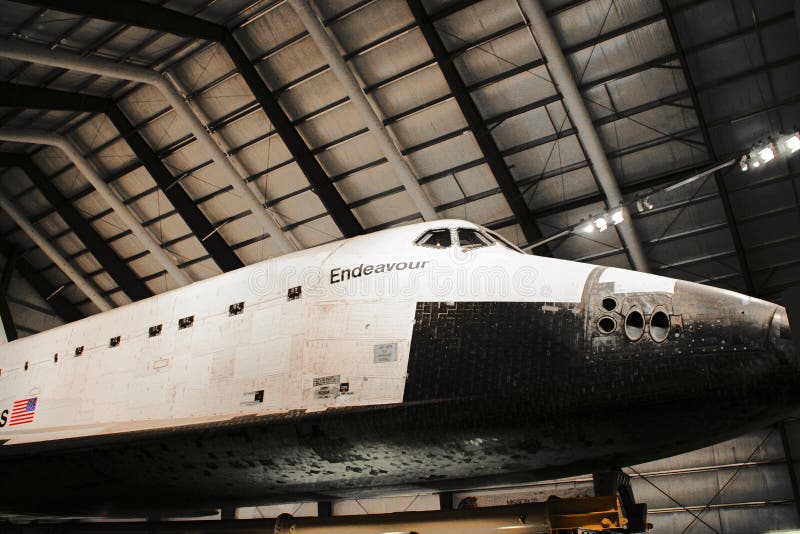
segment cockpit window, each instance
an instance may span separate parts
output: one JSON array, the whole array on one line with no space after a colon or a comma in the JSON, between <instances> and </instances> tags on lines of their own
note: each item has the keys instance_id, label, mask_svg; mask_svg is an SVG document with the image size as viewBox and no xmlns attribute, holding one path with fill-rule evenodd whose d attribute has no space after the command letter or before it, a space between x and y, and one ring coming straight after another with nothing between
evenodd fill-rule
<instances>
[{"instance_id":1,"label":"cockpit window","mask_svg":"<svg viewBox=\"0 0 800 534\"><path fill-rule=\"evenodd\" d=\"M446 228L435 229L425 232L421 237L416 240L415 244L433 248L441 249L450 247L452 243L450 229Z\"/></svg>"},{"instance_id":2,"label":"cockpit window","mask_svg":"<svg viewBox=\"0 0 800 534\"><path fill-rule=\"evenodd\" d=\"M459 243L462 248L477 248L489 246L494 244L491 240L476 229L470 229L458 228L458 237Z\"/></svg>"}]
</instances>

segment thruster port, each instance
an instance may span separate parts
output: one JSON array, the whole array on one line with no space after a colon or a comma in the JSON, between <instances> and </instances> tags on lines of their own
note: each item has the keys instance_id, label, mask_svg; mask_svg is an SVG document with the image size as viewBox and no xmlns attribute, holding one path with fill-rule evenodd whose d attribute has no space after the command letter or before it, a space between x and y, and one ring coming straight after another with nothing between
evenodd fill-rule
<instances>
[{"instance_id":1,"label":"thruster port","mask_svg":"<svg viewBox=\"0 0 800 534\"><path fill-rule=\"evenodd\" d=\"M602 299L601 304L602 308L607 311L614 311L617 307L618 304L616 299L612 297L606 297Z\"/></svg>"},{"instance_id":2,"label":"thruster port","mask_svg":"<svg viewBox=\"0 0 800 534\"><path fill-rule=\"evenodd\" d=\"M641 312L635 309L629 312L625 319L625 333L627 338L631 341L638 341L642 336L644 332L644 318Z\"/></svg>"},{"instance_id":3,"label":"thruster port","mask_svg":"<svg viewBox=\"0 0 800 534\"><path fill-rule=\"evenodd\" d=\"M616 328L616 321L611 317L602 317L598 322L598 328L601 333L605 334L609 334L613 332Z\"/></svg>"},{"instance_id":4,"label":"thruster port","mask_svg":"<svg viewBox=\"0 0 800 534\"><path fill-rule=\"evenodd\" d=\"M670 318L663 310L658 310L652 314L650 321L650 334L653 340L660 343L666 339L670 331Z\"/></svg>"}]
</instances>

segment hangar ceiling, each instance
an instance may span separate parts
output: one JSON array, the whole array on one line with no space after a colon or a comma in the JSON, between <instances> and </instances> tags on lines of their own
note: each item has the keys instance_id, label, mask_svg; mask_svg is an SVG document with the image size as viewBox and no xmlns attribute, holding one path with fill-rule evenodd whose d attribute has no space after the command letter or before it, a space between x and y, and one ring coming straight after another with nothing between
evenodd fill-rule
<instances>
[{"instance_id":1,"label":"hangar ceiling","mask_svg":"<svg viewBox=\"0 0 800 534\"><path fill-rule=\"evenodd\" d=\"M76 70L0 57L0 127L55 131L73 142L192 281L284 253L283 242L300 249L421 219L420 210L290 4L274 0L134 2L1 1L0 33L4 39L66 54L153 69L167 77L282 229L270 236L247 193L232 187L225 169L154 86ZM800 47L792 0L544 0L543 4L584 100L622 193L630 204L650 193L653 208L630 217L653 273L716 285L773 300L800 279L800 208L796 158L779 157L763 168L742 173L737 164L669 192L663 188L750 150L756 144L797 129L800 89ZM519 245L530 244L606 211L605 199L558 88L515 0L331 0L315 2L317 12L439 217L463 218L494 228ZM0 189L116 306L176 287L177 283L62 151L50 146L5 141L0 146ZM17 252L16 270L30 285L12 301L12 310L50 308L65 321L99 310L3 212L0 216L0 253ZM613 227L603 233L573 233L534 250L537 254L630 268L629 252ZM53 324L45 320L20 327L22 336Z\"/></svg>"}]
</instances>

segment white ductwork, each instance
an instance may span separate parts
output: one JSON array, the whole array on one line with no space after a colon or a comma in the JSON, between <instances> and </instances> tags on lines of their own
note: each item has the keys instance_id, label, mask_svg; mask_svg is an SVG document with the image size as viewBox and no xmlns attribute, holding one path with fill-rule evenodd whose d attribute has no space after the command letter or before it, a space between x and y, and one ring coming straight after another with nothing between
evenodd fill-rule
<instances>
[{"instance_id":1,"label":"white ductwork","mask_svg":"<svg viewBox=\"0 0 800 534\"><path fill-rule=\"evenodd\" d=\"M577 84L548 18L539 0L518 0L523 13L528 20L530 29L547 63L547 67L557 88L563 97L563 102L576 129L578 137L592 166L599 185L606 198L606 204L609 209L621 208L625 210L624 218L625 222L616 226L623 243L628 250L635 269L645 272L649 271L648 261L627 209L623 204L623 199L619 186Z\"/></svg>"},{"instance_id":2,"label":"white ductwork","mask_svg":"<svg viewBox=\"0 0 800 534\"><path fill-rule=\"evenodd\" d=\"M216 143L205 126L200 122L186 102L164 76L147 68L124 64L90 56L79 56L60 49L49 49L16 40L10 40L0 43L0 57L4 57L24 61L148 84L155 87L166 99L174 110L189 127L192 133L221 171L221 174L231 186L236 194L240 197L262 226L278 244L282 252L287 253L296 250L295 245L289 240L244 179L237 171L227 156Z\"/></svg>"},{"instance_id":3,"label":"white ductwork","mask_svg":"<svg viewBox=\"0 0 800 534\"><path fill-rule=\"evenodd\" d=\"M178 285L183 286L193 283L191 279L180 269L162 248L160 244L141 223L97 172L89 161L83 157L71 142L61 135L42 131L10 128L0 128L0 140L47 145L54 146L62 150L93 187L109 205L125 224L153 256L156 261L162 266Z\"/></svg>"},{"instance_id":4,"label":"white ductwork","mask_svg":"<svg viewBox=\"0 0 800 534\"><path fill-rule=\"evenodd\" d=\"M70 264L67 260L50 242L47 238L40 233L14 205L12 201L0 191L0 208L6 212L11 218L70 280L102 311L107 311L113 308L112 304L102 296L98 290L78 271Z\"/></svg>"},{"instance_id":5,"label":"white ductwork","mask_svg":"<svg viewBox=\"0 0 800 534\"><path fill-rule=\"evenodd\" d=\"M289 0L290 4L300 19L348 95L350 100L365 121L367 127L377 141L380 149L409 195L422 216L426 220L436 220L438 215L401 152L390 136L383 123L369 102L362 88L342 57L338 49L307 0Z\"/></svg>"}]
</instances>

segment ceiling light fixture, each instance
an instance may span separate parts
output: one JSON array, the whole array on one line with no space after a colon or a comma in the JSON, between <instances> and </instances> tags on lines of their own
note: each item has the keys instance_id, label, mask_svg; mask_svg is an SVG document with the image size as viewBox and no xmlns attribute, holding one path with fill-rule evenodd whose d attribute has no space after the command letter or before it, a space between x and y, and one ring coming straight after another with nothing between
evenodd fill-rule
<instances>
[{"instance_id":1,"label":"ceiling light fixture","mask_svg":"<svg viewBox=\"0 0 800 534\"><path fill-rule=\"evenodd\" d=\"M800 149L800 133L796 132L786 138L783 143L784 147L790 152L788 153L793 153Z\"/></svg>"},{"instance_id":2,"label":"ceiling light fixture","mask_svg":"<svg viewBox=\"0 0 800 534\"><path fill-rule=\"evenodd\" d=\"M773 137L764 144L759 146L754 146L749 153L743 154L738 161L740 170L744 172L761 167L777 159L779 155L789 156L800 150L800 133L795 132L788 135L780 137Z\"/></svg>"},{"instance_id":3,"label":"ceiling light fixture","mask_svg":"<svg viewBox=\"0 0 800 534\"><path fill-rule=\"evenodd\" d=\"M775 159L775 152L774 145L771 143L766 146L758 150L758 156L761 161L765 164Z\"/></svg>"},{"instance_id":4,"label":"ceiling light fixture","mask_svg":"<svg viewBox=\"0 0 800 534\"><path fill-rule=\"evenodd\" d=\"M743 155L739 161L740 171L744 172L748 171L750 167L749 162L749 156L747 155Z\"/></svg>"},{"instance_id":5,"label":"ceiling light fixture","mask_svg":"<svg viewBox=\"0 0 800 534\"><path fill-rule=\"evenodd\" d=\"M636 208L639 213L644 213L642 212L648 211L654 208L655 206L653 202L651 197L649 195L644 197L640 198L636 201Z\"/></svg>"},{"instance_id":6,"label":"ceiling light fixture","mask_svg":"<svg viewBox=\"0 0 800 534\"><path fill-rule=\"evenodd\" d=\"M593 221L594 226L601 232L605 231L608 227L608 222L607 222L605 217L601 217L596 219Z\"/></svg>"}]
</instances>

